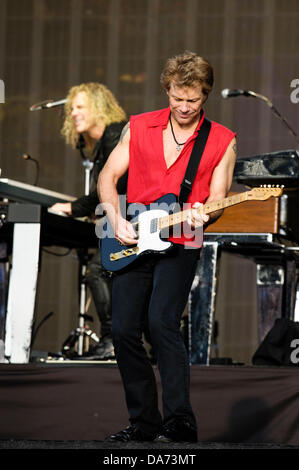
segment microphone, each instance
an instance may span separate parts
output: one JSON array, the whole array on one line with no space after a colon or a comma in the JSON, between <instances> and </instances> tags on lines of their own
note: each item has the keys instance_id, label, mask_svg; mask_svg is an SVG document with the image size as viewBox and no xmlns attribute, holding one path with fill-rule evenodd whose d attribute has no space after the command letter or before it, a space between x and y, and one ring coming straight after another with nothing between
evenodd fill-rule
<instances>
[{"instance_id":1,"label":"microphone","mask_svg":"<svg viewBox=\"0 0 299 470\"><path fill-rule=\"evenodd\" d=\"M63 99L56 101L52 101L44 105L44 108L50 108L64 105L66 103L67 99Z\"/></svg>"},{"instance_id":2,"label":"microphone","mask_svg":"<svg viewBox=\"0 0 299 470\"><path fill-rule=\"evenodd\" d=\"M252 92L246 90L238 89L231 89L225 88L227 89L223 89L221 92L222 97L226 99L227 98L241 96L252 96Z\"/></svg>"},{"instance_id":3,"label":"microphone","mask_svg":"<svg viewBox=\"0 0 299 470\"><path fill-rule=\"evenodd\" d=\"M57 101L49 100L43 101L33 105L29 108L31 112L32 111L35 111L43 109L47 109L49 108L61 106L65 104L67 100L68 99L62 99Z\"/></svg>"},{"instance_id":4,"label":"microphone","mask_svg":"<svg viewBox=\"0 0 299 470\"><path fill-rule=\"evenodd\" d=\"M24 153L23 156L24 159L28 161L30 160L31 161L36 165L36 176L34 184L34 186L36 186L38 181L39 175L39 163L36 159L32 158L29 154Z\"/></svg>"},{"instance_id":5,"label":"microphone","mask_svg":"<svg viewBox=\"0 0 299 470\"><path fill-rule=\"evenodd\" d=\"M299 141L299 137L297 134L291 127L287 121L280 113L275 107L271 101L266 97L262 95L255 92L249 90L235 89L230 89L226 88L221 91L221 93L222 97L226 99L227 98L241 96L252 97L260 99L264 101L271 109L280 120L285 124L289 131L295 138L298 143Z\"/></svg>"},{"instance_id":6,"label":"microphone","mask_svg":"<svg viewBox=\"0 0 299 470\"><path fill-rule=\"evenodd\" d=\"M32 158L29 154L24 153L23 156L24 159L27 160L31 160L37 163L38 163L36 159Z\"/></svg>"}]
</instances>

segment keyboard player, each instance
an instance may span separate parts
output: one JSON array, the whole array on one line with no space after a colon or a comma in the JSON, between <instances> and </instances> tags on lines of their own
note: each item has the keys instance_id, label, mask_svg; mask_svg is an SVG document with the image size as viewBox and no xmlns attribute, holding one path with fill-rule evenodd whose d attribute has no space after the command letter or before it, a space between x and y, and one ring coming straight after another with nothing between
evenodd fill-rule
<instances>
[{"instance_id":1,"label":"keyboard player","mask_svg":"<svg viewBox=\"0 0 299 470\"><path fill-rule=\"evenodd\" d=\"M66 143L77 149L83 149L93 161L93 179L96 184L98 176L109 155L120 139L122 130L126 123L126 115L111 92L105 85L98 83L84 83L73 87L69 91L65 106L65 118L62 130ZM114 358L114 350L111 335L111 280L102 268L99 248L89 262L87 267L85 281L91 292L101 326L100 342L80 358L84 360L105 360ZM96 188L87 195L82 196L72 202L56 203L49 210L75 217L92 216L99 202ZM119 181L118 192L123 195L126 191L126 175Z\"/></svg>"}]
</instances>

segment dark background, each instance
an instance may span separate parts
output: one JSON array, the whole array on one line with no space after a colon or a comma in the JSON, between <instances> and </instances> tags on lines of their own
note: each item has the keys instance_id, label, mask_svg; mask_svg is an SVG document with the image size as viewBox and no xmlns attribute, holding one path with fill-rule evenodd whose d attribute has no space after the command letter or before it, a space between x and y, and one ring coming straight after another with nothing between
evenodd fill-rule
<instances>
[{"instance_id":1,"label":"dark background","mask_svg":"<svg viewBox=\"0 0 299 470\"><path fill-rule=\"evenodd\" d=\"M128 115L152 110L168 104L159 82L162 66L168 57L188 49L196 52L210 61L215 71L215 86L206 106L207 115L210 119L218 121L237 132L239 157L284 149L296 148L296 142L266 104L259 100L243 97L225 100L220 95L222 88L241 88L255 91L268 97L296 131L299 127L299 105L291 102L291 81L299 77L299 0L111 0L0 0L0 77L5 83L5 104L0 104L0 165L3 177L33 184L35 177L35 166L21 158L24 151L39 160L41 167L38 186L76 196L84 193L84 173L79 154L66 145L60 133L63 116L60 108L35 112L28 111L32 104L47 99L63 99L71 86L88 81L101 81L112 90ZM237 360L248 362L257 344L255 267L252 262L226 254L222 259L216 316L219 320L219 342L221 355L232 356ZM64 339L77 323L77 259L75 251L61 259L43 252L37 303L37 322L51 310L55 314L42 328L36 340L35 348L54 352L59 350ZM52 251L63 253L62 249L53 247ZM95 329L99 328L95 317Z\"/></svg>"}]
</instances>

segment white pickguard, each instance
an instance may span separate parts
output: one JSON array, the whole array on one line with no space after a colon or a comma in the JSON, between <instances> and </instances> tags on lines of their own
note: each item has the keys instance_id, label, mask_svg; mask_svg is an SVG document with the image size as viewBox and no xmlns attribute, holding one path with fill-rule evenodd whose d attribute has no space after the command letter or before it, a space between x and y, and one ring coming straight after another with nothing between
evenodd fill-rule
<instances>
[{"instance_id":1,"label":"white pickguard","mask_svg":"<svg viewBox=\"0 0 299 470\"><path fill-rule=\"evenodd\" d=\"M149 250L156 251L163 251L168 249L172 244L171 242L163 241L160 237L160 232L158 228L155 232L151 233L151 223L153 219L158 219L161 217L169 215L167 211L161 210L149 210L151 211L146 211L139 214L138 219L139 228L138 229L138 255L144 252Z\"/></svg>"}]
</instances>

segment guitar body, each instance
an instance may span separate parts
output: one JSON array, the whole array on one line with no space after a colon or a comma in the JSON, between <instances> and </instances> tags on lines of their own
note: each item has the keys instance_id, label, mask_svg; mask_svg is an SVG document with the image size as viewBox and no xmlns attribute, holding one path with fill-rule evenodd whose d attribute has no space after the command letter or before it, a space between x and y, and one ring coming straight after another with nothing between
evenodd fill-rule
<instances>
[{"instance_id":1,"label":"guitar body","mask_svg":"<svg viewBox=\"0 0 299 470\"><path fill-rule=\"evenodd\" d=\"M158 223L159 218L170 215L177 207L177 197L173 194L166 194L154 203L147 206L139 204L130 204L128 208L128 214L135 215L130 221L135 228L138 223L138 239L136 245L123 245L112 235L113 231L109 221L106 222L103 227L103 237L101 241L101 252L102 264L105 269L112 272L118 271L125 268L142 255L152 253L164 253L172 247L172 243L161 238L161 232L158 227Z\"/></svg>"}]
</instances>

